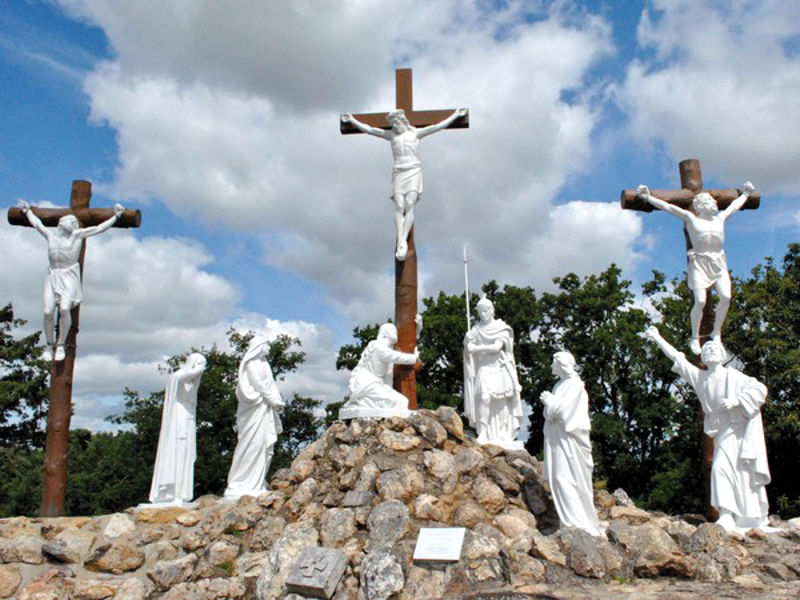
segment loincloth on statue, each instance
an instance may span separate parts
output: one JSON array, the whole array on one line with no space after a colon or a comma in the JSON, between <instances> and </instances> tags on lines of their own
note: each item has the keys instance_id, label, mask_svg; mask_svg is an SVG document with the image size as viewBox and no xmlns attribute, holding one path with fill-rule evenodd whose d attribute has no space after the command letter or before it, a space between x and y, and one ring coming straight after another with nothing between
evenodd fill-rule
<instances>
[{"instance_id":1,"label":"loincloth on statue","mask_svg":"<svg viewBox=\"0 0 800 600\"><path fill-rule=\"evenodd\" d=\"M687 281L689 289L705 289L711 286L728 275L727 261L724 250L709 252L699 253L692 250L688 250L687 254L689 261L687 272Z\"/></svg>"},{"instance_id":2,"label":"loincloth on statue","mask_svg":"<svg viewBox=\"0 0 800 600\"><path fill-rule=\"evenodd\" d=\"M66 268L49 268L45 280L45 293L51 292L57 301L61 302L66 300L70 308L74 307L80 303L82 299L82 290L80 276L80 265L76 263Z\"/></svg>"},{"instance_id":3,"label":"loincloth on statue","mask_svg":"<svg viewBox=\"0 0 800 600\"><path fill-rule=\"evenodd\" d=\"M406 167L394 167L392 175L392 198L398 195L404 195L411 192L416 192L418 196L421 196L423 189L423 182L421 164L417 164Z\"/></svg>"}]
</instances>

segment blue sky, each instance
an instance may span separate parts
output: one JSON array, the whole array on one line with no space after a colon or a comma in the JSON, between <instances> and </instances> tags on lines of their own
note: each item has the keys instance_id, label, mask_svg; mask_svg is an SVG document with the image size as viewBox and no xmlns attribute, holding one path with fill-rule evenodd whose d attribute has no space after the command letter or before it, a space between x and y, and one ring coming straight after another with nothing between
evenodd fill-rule
<instances>
[{"instance_id":1,"label":"blue sky","mask_svg":"<svg viewBox=\"0 0 800 600\"><path fill-rule=\"evenodd\" d=\"M586 275L616 262L637 285L655 268L677 277L686 266L680 222L666 215L623 212L618 207L619 190L645 183L656 189L678 187L678 161L693 156L701 160L706 188L737 187L751 179L763 196L761 210L742 212L728 223L726 248L732 273L743 275L769 254L779 259L800 232L800 55L800 5L792 1L738 2L659 0L644 2L479 2L444 0L425 7L409 2L295 0L277 3L243 0L234 12L217 2L63 0L6 2L0 17L0 197L5 207L18 202L66 204L72 179L91 179L96 207L118 202L143 210L141 230L113 231L90 240L76 381L76 426L103 427L102 418L119 410L124 386L147 392L165 384L157 366L167 355L224 340L228 327L298 335L309 355L307 364L283 384L284 390L336 401L346 392L346 374L334 371L335 352L355 325L382 320L393 313L392 206L388 199L391 154L383 140L338 134L338 114L391 109L395 67L413 67L416 108L469 107L471 129L439 133L421 142L426 190L416 214L422 293L461 292L461 246L468 244L473 286L490 279L547 290L552 277L571 271ZM42 240L32 229L12 228L3 221L0 233L8 254L0 273L5 298L33 329L41 325L41 281L47 264Z\"/></svg>"}]
</instances>

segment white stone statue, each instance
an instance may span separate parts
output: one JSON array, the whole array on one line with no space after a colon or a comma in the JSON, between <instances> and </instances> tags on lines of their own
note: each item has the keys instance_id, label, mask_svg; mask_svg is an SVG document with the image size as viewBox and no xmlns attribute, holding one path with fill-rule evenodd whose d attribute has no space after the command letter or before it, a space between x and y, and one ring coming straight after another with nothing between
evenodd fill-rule
<instances>
[{"instance_id":1,"label":"white stone statue","mask_svg":"<svg viewBox=\"0 0 800 600\"><path fill-rule=\"evenodd\" d=\"M702 345L701 359L708 369L702 370L692 364L662 337L656 327L651 326L645 332L674 363L673 369L695 389L704 413L704 432L715 440L711 471L711 504L721 513L717 522L727 530L746 530L757 527L768 532L768 503L765 487L770 481L762 419L760 410L766 399L767 388L759 381L723 364L724 351L719 343L711 340Z\"/></svg>"},{"instance_id":2,"label":"white stone statue","mask_svg":"<svg viewBox=\"0 0 800 600\"><path fill-rule=\"evenodd\" d=\"M377 338L368 343L351 375L349 382L349 398L339 410L339 419L347 419L367 417L382 418L393 416L409 417L408 399L392 388L393 364L415 365L419 359L418 351L407 353L395 350L398 334L396 326L391 323L384 323L379 329Z\"/></svg>"},{"instance_id":3,"label":"white stone statue","mask_svg":"<svg viewBox=\"0 0 800 600\"><path fill-rule=\"evenodd\" d=\"M552 371L559 379L552 392L541 392L540 399L544 406L544 467L562 527L577 527L595 536L603 534L593 502L593 487L592 480L593 460L590 439L590 422L588 404L588 396L583 383L575 369L575 360L571 353L564 351L553 354Z\"/></svg>"},{"instance_id":4,"label":"white stone statue","mask_svg":"<svg viewBox=\"0 0 800 600\"><path fill-rule=\"evenodd\" d=\"M744 192L723 210L719 211L716 202L709 193L696 194L692 203L693 212L652 196L647 186L641 184L637 189L637 196L659 209L684 221L692 248L688 252L687 280L694 297L694 303L691 314L692 337L689 345L695 354L700 354L700 326L703 311L707 298L707 289L713 286L718 296L714 322L711 338L721 344L721 332L731 299L731 281L723 247L725 234L724 227L727 220L744 205L750 195L756 192L753 184L748 181L743 184Z\"/></svg>"},{"instance_id":5,"label":"white stone statue","mask_svg":"<svg viewBox=\"0 0 800 600\"><path fill-rule=\"evenodd\" d=\"M206 367L206 358L198 353L191 353L180 368L170 375L165 391L160 432L149 499L151 503L189 503L194 495L194 465L196 457L196 417L197 395L201 377Z\"/></svg>"},{"instance_id":6,"label":"white stone statue","mask_svg":"<svg viewBox=\"0 0 800 600\"><path fill-rule=\"evenodd\" d=\"M402 109L390 112L386 117L392 129L386 130L370 126L359 121L349 113L341 116L342 122L351 124L364 133L390 140L393 157L392 188L391 197L396 206L395 220L397 240L396 255L397 260L405 260L408 251L407 240L414 221L414 208L423 190L421 163L419 157L419 139L446 128L458 118L467 115L467 109L462 108L455 111L441 122L419 129L411 125Z\"/></svg>"},{"instance_id":7,"label":"white stone statue","mask_svg":"<svg viewBox=\"0 0 800 600\"><path fill-rule=\"evenodd\" d=\"M265 480L273 454L275 443L282 429L279 412L285 405L275 383L268 360L269 345L267 339L257 335L251 341L239 366L236 393L238 402L237 419L238 440L228 477L228 484L224 497L234 499L245 495L258 496L266 491Z\"/></svg>"},{"instance_id":8,"label":"white stone statue","mask_svg":"<svg viewBox=\"0 0 800 600\"><path fill-rule=\"evenodd\" d=\"M524 446L517 438L523 415L520 395L521 391L513 351L513 329L502 320L494 318L494 305L485 295L476 305L480 321L468 331L464 339L464 412L470 424L477 431L477 442L484 444L490 443L507 448L519 449Z\"/></svg>"},{"instance_id":9,"label":"white stone statue","mask_svg":"<svg viewBox=\"0 0 800 600\"><path fill-rule=\"evenodd\" d=\"M102 233L111 228L125 210L119 203L114 206L114 216L96 226L81 228L78 219L73 215L62 216L56 229L48 229L34 213L27 202L20 200L17 205L27 217L30 224L47 240L49 267L45 280L43 293L44 307L44 330L47 346L42 357L48 361L53 359L52 349L55 342L55 361L62 361L65 357L65 343L71 324L71 310L82 301L81 275L79 261L83 239ZM55 315L58 307L58 339L54 342L56 324Z\"/></svg>"}]
</instances>

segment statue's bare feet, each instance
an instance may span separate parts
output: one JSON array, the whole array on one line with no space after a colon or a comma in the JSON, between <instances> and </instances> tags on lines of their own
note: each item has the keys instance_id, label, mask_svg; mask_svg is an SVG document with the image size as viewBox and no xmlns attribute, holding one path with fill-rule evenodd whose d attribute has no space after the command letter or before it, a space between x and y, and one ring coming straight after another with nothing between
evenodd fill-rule
<instances>
[{"instance_id":1,"label":"statue's bare feet","mask_svg":"<svg viewBox=\"0 0 800 600\"><path fill-rule=\"evenodd\" d=\"M397 247L396 253L395 255L397 260L402 261L406 260L407 252L407 244L403 243L399 243Z\"/></svg>"},{"instance_id":2,"label":"statue's bare feet","mask_svg":"<svg viewBox=\"0 0 800 600\"><path fill-rule=\"evenodd\" d=\"M44 361L51 362L53 359L53 353L49 346L43 350L42 354L42 358Z\"/></svg>"},{"instance_id":3,"label":"statue's bare feet","mask_svg":"<svg viewBox=\"0 0 800 600\"><path fill-rule=\"evenodd\" d=\"M701 345L699 339L695 338L693 338L690 342L690 348L691 350L695 355L699 355L701 352Z\"/></svg>"},{"instance_id":4,"label":"statue's bare feet","mask_svg":"<svg viewBox=\"0 0 800 600\"><path fill-rule=\"evenodd\" d=\"M57 345L54 359L56 363L57 362L63 361L65 358L65 349L63 345Z\"/></svg>"}]
</instances>

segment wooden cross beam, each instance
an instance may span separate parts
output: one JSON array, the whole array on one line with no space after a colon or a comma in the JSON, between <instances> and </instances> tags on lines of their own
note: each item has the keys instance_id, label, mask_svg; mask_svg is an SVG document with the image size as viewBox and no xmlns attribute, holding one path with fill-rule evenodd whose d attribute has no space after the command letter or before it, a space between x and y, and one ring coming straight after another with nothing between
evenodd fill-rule
<instances>
[{"instance_id":1,"label":"wooden cross beam","mask_svg":"<svg viewBox=\"0 0 800 600\"><path fill-rule=\"evenodd\" d=\"M412 69L408 68L396 69L396 109L403 109L410 123L415 127L425 127L440 122L452 114L454 109L441 109L414 111L413 106L413 94ZM389 112L367 113L353 115L356 119L370 126L386 129L391 128L386 118ZM460 117L447 127L448 129L469 128L469 114ZM351 123L340 122L340 133L345 134L357 134L362 133Z\"/></svg>"},{"instance_id":2,"label":"wooden cross beam","mask_svg":"<svg viewBox=\"0 0 800 600\"><path fill-rule=\"evenodd\" d=\"M742 190L732 189L703 190L703 185L699 159L687 159L679 162L679 169L682 189L673 190L651 190L652 195L690 211L693 198L700 192L705 192L709 194L715 199L720 210L724 209L741 194ZM637 189L627 189L622 191L620 201L623 209L650 212L656 210L654 206L637 196ZM760 194L756 193L750 196L742 209L757 209L760 204Z\"/></svg>"},{"instance_id":3,"label":"wooden cross beam","mask_svg":"<svg viewBox=\"0 0 800 600\"><path fill-rule=\"evenodd\" d=\"M398 339L397 348L403 352L413 352L417 339L415 319L417 312L417 258L414 237L414 228L412 225L407 238L408 251L405 260L395 260L395 321L398 331ZM403 109L410 124L415 127L422 128L438 123L451 116L455 109L449 109L417 111L413 109L412 86L412 70L408 68L396 69L396 109ZM409 409L413 410L417 408L415 366L395 365L393 377L394 388L409 400ZM387 130L392 128L387 119L388 112L352 115L366 125ZM469 128L469 113L457 118L446 128ZM352 123L340 121L340 130L342 134L362 133Z\"/></svg>"},{"instance_id":4,"label":"wooden cross beam","mask_svg":"<svg viewBox=\"0 0 800 600\"><path fill-rule=\"evenodd\" d=\"M69 442L69 428L72 411L71 395L76 347L76 339L79 327L79 303L71 309L71 326L66 339L66 358L62 361L53 361L51 368L50 402L48 411L42 504L40 510L42 516L60 516L63 512L67 480L67 461ZM98 225L114 215L114 209L98 208L89 208L91 196L91 182L75 180L72 184L70 208L43 208L31 207L31 211L47 226L57 226L60 218L72 214L76 216L84 227ZM113 226L127 228L139 228L141 221L140 210L125 210ZM11 225L32 226L20 208L10 208L6 217ZM79 262L82 276L86 244L83 240Z\"/></svg>"},{"instance_id":5,"label":"wooden cross beam","mask_svg":"<svg viewBox=\"0 0 800 600\"><path fill-rule=\"evenodd\" d=\"M678 164L682 189L672 190L650 190L653 196L687 210L692 210L691 206L694 196L702 192L708 193L715 199L720 210L727 208L733 201L741 195L742 191L735 189L704 190L699 159L685 159ZM710 474L713 457L714 443L713 439L703 433L702 448L702 464L705 486L707 518L715 521L718 517L717 511L710 505ZM646 201L637 197L637 189L626 189L621 192L621 205L623 209L651 212L656 208ZM712 331L715 317L711 302L705 302L699 332L701 345L708 340ZM757 209L760 204L760 195L755 193L749 196L742 209ZM690 237L685 226L684 229L687 252L692 249ZM702 432L704 416L702 409L698 410ZM699 356L697 362L701 366Z\"/></svg>"}]
</instances>

